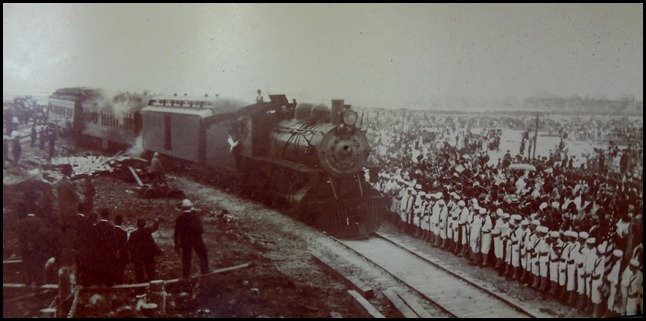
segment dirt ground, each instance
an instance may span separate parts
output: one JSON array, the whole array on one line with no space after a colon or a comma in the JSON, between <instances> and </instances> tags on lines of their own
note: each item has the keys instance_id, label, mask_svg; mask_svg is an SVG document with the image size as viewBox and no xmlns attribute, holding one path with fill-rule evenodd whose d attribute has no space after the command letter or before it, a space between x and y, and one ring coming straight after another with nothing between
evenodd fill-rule
<instances>
[{"instance_id":1,"label":"dirt ground","mask_svg":"<svg viewBox=\"0 0 646 321\"><path fill-rule=\"evenodd\" d=\"M329 317L330 312L335 311L346 317L366 317L364 313L351 305L345 287L319 269L312 261L304 239L294 236L289 230L302 227L291 224L290 219L254 203L224 193L214 188L180 178L168 177L172 186L182 189L201 211L205 230L203 237L207 246L211 270L249 263L250 267L211 276L201 282L193 299L191 285L169 285L166 290L169 294L166 317L208 316L213 317ZM182 199L144 199L136 197L134 193L135 184L105 176L94 178L97 194L94 208L106 207L111 209L113 215L120 214L124 217L126 227L132 231L137 218L144 216L150 222L159 217L160 228L153 236L164 253L156 259L158 276L164 280L181 277L180 255L173 248L174 220L180 214L176 206ZM136 314L137 294L134 290L104 291L89 291L83 291L74 317L105 317ZM3 316L39 316L39 310L46 307L52 299L53 294L41 296L40 305L36 304L25 310L29 302L13 302L4 305ZM17 243L9 224L3 224L3 258L16 258ZM6 208L3 203L4 222L11 223L11 208ZM134 283L134 273L129 267L126 273L128 283ZM3 275L4 282L20 282L9 275ZM3 191L4 197L11 197L11 187L4 187ZM192 271L197 274L198 259L194 256Z\"/></svg>"},{"instance_id":2,"label":"dirt ground","mask_svg":"<svg viewBox=\"0 0 646 321\"><path fill-rule=\"evenodd\" d=\"M133 317L137 316L168 317L274 317L327 318L334 311L345 317L370 317L363 309L357 308L345 285L314 263L310 254L314 250L328 255L344 272L358 277L375 289L375 298L369 300L387 317L402 317L381 294L385 288L400 285L377 268L331 245L330 240L317 230L258 203L238 197L221 187L216 187L197 179L190 173L168 174L169 185L183 190L201 212L205 231L203 238L207 246L210 266L213 270L249 263L249 267L210 276L199 282L183 282L170 284L165 288L168 294L165 314L138 308L143 300L141 290L126 289L116 290L95 289L81 292L73 317ZM113 215L122 214L128 231L134 230L137 217L145 217L150 224L156 219L160 219L160 229L152 235L163 252L156 260L158 277L167 280L181 277L180 254L173 249L174 222L179 213L177 206L182 199L172 198L145 199L136 196L134 180L122 180L123 175L107 174L93 179L96 189L95 208L108 207ZM36 177L60 175L55 171L39 172L46 163L42 151L25 146L25 155L17 167L9 164L3 171L3 260L18 259L16 236L11 227L15 221L14 210L30 194L20 182ZM556 302L539 297L532 291L511 282L507 283L486 269L479 269L468 266L461 260L439 250L427 248L415 240L409 240L423 251L445 262L451 267L491 285L499 291L533 304L547 314L564 317L578 316L574 311L562 307ZM4 289L3 294L3 317L35 317L46 316L40 310L50 305L56 293L50 290L39 293ZM4 265L3 283L21 283L20 267L16 265ZM428 312L435 317L447 317L437 308L422 302ZM130 265L126 272L126 283L134 283L134 274ZM198 275L198 259L193 255L193 274ZM384 232L390 232L389 225L384 225ZM79 156L82 151L69 151Z\"/></svg>"},{"instance_id":3,"label":"dirt ground","mask_svg":"<svg viewBox=\"0 0 646 321\"><path fill-rule=\"evenodd\" d=\"M249 267L210 276L196 284L183 282L167 285L166 290L169 294L166 306L166 317L330 317L330 312L337 312L346 317L366 317L368 313L354 307L344 285L325 273L312 261L304 234L295 235L292 231L304 229L313 235L320 233L275 211L253 202L226 193L215 187L197 183L186 178L168 175L170 185L182 189L200 210L205 230L203 237L208 250L210 269L214 270L249 263ZM181 277L181 260L173 245L174 221L180 213L177 206L182 200L168 198L146 199L135 196L136 182L114 178L119 175L102 175L92 179L97 191L94 208L108 207L113 215L122 214L127 230L134 230L137 217L145 217L150 225L156 219L160 219L160 229L152 235L163 252L156 260L158 277L166 280ZM23 143L23 156L17 166L8 164L3 170L3 260L20 259L16 235L12 229L16 208L30 202L29 187L21 186L21 182L42 177L46 161L44 152ZM74 317L152 316L137 309L139 291L129 290L87 290L80 294ZM29 291L5 289L3 293L3 317L32 317L44 316L40 310L50 306L56 291L44 291L32 297ZM20 265L4 265L3 283L22 283ZM82 155L81 151L74 151L64 144L59 150L65 155ZM134 283L134 273L129 265L126 274L126 283ZM193 255L192 274L198 275L199 260ZM44 176L57 176L59 172L45 170Z\"/></svg>"}]
</instances>

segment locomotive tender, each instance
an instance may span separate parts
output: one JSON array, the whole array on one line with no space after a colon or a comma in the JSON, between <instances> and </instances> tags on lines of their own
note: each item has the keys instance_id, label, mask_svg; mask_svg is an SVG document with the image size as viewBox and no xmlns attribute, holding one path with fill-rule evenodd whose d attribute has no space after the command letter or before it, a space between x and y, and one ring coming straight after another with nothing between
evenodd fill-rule
<instances>
[{"instance_id":1,"label":"locomotive tender","mask_svg":"<svg viewBox=\"0 0 646 321\"><path fill-rule=\"evenodd\" d=\"M140 132L144 150L157 152L170 158L189 163L209 173L216 173L221 177L234 177L246 195L275 207L319 229L340 237L366 237L379 228L386 212L387 199L365 181L363 171L370 149L364 133L357 124L359 115L341 100L332 100L332 111L323 105L299 104L288 101L285 95L270 95L270 102L261 101L236 110L216 104L207 97L176 96L151 98L145 107L135 114L140 123ZM95 138L110 139L102 132L95 132Z\"/></svg>"}]
</instances>

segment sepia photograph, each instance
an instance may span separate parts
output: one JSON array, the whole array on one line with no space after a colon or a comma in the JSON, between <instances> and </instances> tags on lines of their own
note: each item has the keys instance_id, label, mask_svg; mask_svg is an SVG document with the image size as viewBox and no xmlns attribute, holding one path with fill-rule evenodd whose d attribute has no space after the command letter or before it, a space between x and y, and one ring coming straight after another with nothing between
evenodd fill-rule
<instances>
[{"instance_id":1,"label":"sepia photograph","mask_svg":"<svg viewBox=\"0 0 646 321\"><path fill-rule=\"evenodd\" d=\"M513 4L314 3L36 4L3 3L3 318L591 318L643 317L643 3Z\"/></svg>"}]
</instances>

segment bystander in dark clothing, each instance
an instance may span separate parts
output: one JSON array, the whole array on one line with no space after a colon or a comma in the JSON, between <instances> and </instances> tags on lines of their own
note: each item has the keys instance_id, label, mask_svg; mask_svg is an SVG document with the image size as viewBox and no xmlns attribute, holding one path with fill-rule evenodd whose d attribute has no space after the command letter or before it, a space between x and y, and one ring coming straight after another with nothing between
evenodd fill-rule
<instances>
[{"instance_id":1,"label":"bystander in dark clothing","mask_svg":"<svg viewBox=\"0 0 646 321\"><path fill-rule=\"evenodd\" d=\"M160 254L160 250L151 234L158 230L159 224L158 220L150 227L146 227L146 221L143 217L137 220L137 229L130 234L127 242L127 246L134 269L136 280L138 283L147 282L155 279L156 275L155 258L156 255Z\"/></svg>"},{"instance_id":2,"label":"bystander in dark clothing","mask_svg":"<svg viewBox=\"0 0 646 321\"><path fill-rule=\"evenodd\" d=\"M3 170L5 166L5 162L9 161L8 160L9 150L9 145L7 136L3 136Z\"/></svg>"},{"instance_id":3,"label":"bystander in dark clothing","mask_svg":"<svg viewBox=\"0 0 646 321\"><path fill-rule=\"evenodd\" d=\"M619 166L620 164L620 170L621 174L626 174L628 169L628 165L629 159L628 151L624 151L621 156L620 159Z\"/></svg>"},{"instance_id":4,"label":"bystander in dark clothing","mask_svg":"<svg viewBox=\"0 0 646 321\"><path fill-rule=\"evenodd\" d=\"M66 224L70 218L74 217L78 212L79 197L77 193L75 184L71 180L71 176L73 172L72 166L66 163L62 168L63 177L53 185L56 196L57 208L59 219L62 224Z\"/></svg>"},{"instance_id":5,"label":"bystander in dark clothing","mask_svg":"<svg viewBox=\"0 0 646 321\"><path fill-rule=\"evenodd\" d=\"M14 159L14 164L18 165L17 164L20 158L22 151L22 149L20 141L20 135L17 134L13 139L12 144L12 152Z\"/></svg>"},{"instance_id":6,"label":"bystander in dark clothing","mask_svg":"<svg viewBox=\"0 0 646 321\"><path fill-rule=\"evenodd\" d=\"M72 238L72 242L76 253L75 260L77 271L77 282L84 286L88 286L96 284L96 269L94 259L93 234L94 225L97 219L96 215L93 213L86 216L86 215L79 213L72 219L65 233L66 237Z\"/></svg>"},{"instance_id":7,"label":"bystander in dark clothing","mask_svg":"<svg viewBox=\"0 0 646 321\"><path fill-rule=\"evenodd\" d=\"M207 252L202 238L203 230L202 222L200 217L190 200L184 199L181 205L182 214L176 220L174 239L175 249L182 252L182 263L183 277L189 277L191 270L192 251L195 250L196 254L200 260L201 264L201 274L208 273L209 268Z\"/></svg>"},{"instance_id":8,"label":"bystander in dark clothing","mask_svg":"<svg viewBox=\"0 0 646 321\"><path fill-rule=\"evenodd\" d=\"M41 128L39 132L39 148L42 150L44 150L46 141L47 139L47 133L44 127L41 126Z\"/></svg>"},{"instance_id":9,"label":"bystander in dark clothing","mask_svg":"<svg viewBox=\"0 0 646 321\"><path fill-rule=\"evenodd\" d=\"M23 267L25 274L25 283L28 285L33 284L38 285L42 284L45 263L48 258L46 257L47 247L45 235L46 227L44 220L29 213L26 217L18 221L15 229L18 236L19 245L22 258Z\"/></svg>"},{"instance_id":10,"label":"bystander in dark clothing","mask_svg":"<svg viewBox=\"0 0 646 321\"><path fill-rule=\"evenodd\" d=\"M96 194L96 189L89 175L85 180L83 188L83 201L81 205L81 213L89 213L93 212L94 198Z\"/></svg>"},{"instance_id":11,"label":"bystander in dark clothing","mask_svg":"<svg viewBox=\"0 0 646 321\"><path fill-rule=\"evenodd\" d=\"M93 258L92 262L94 272L93 276L98 285L105 285L110 286L114 284L115 264L118 254L118 244L115 226L108 219L111 212L106 208L99 209L100 220L95 225L93 229L92 238Z\"/></svg>"},{"instance_id":12,"label":"bystander in dark clothing","mask_svg":"<svg viewBox=\"0 0 646 321\"><path fill-rule=\"evenodd\" d=\"M49 148L49 157L52 159L55 153L56 144L57 136L56 129L54 128L52 128L48 130Z\"/></svg>"},{"instance_id":13,"label":"bystander in dark clothing","mask_svg":"<svg viewBox=\"0 0 646 321\"><path fill-rule=\"evenodd\" d=\"M130 260L128 251L126 246L128 238L128 232L122 227L123 221L123 217L120 215L116 215L114 220L116 237L117 241L117 258L115 262L115 267L114 280L115 284L124 284L124 276L126 267Z\"/></svg>"},{"instance_id":14,"label":"bystander in dark clothing","mask_svg":"<svg viewBox=\"0 0 646 321\"><path fill-rule=\"evenodd\" d=\"M37 134L36 127L35 122L31 129L31 147L34 147L37 139Z\"/></svg>"}]
</instances>

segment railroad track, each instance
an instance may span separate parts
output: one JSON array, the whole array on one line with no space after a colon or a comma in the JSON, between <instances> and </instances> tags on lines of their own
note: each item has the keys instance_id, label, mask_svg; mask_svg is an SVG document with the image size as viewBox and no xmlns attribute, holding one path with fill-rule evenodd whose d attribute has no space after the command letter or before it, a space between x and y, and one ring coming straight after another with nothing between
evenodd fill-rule
<instances>
[{"instance_id":1,"label":"railroad track","mask_svg":"<svg viewBox=\"0 0 646 321\"><path fill-rule=\"evenodd\" d=\"M436 264L385 236L375 233L372 238L365 240L335 240L384 270L396 279L405 284L436 305L442 310L454 317L466 318L473 317L484 317L525 318L537 316L494 293Z\"/></svg>"}]
</instances>

